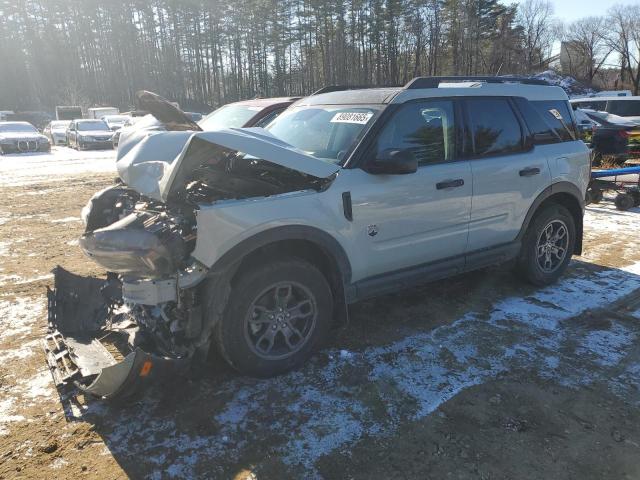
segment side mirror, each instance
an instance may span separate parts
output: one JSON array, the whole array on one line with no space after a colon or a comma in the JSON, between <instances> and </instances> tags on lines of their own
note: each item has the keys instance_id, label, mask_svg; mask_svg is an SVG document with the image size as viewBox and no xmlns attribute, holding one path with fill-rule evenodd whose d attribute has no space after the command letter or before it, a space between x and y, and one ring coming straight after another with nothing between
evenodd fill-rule
<instances>
[{"instance_id":1,"label":"side mirror","mask_svg":"<svg viewBox=\"0 0 640 480\"><path fill-rule=\"evenodd\" d=\"M416 173L418 166L418 162L414 154L410 150L394 149L386 149L380 153L376 159L367 163L365 170L372 174L407 174Z\"/></svg>"}]
</instances>

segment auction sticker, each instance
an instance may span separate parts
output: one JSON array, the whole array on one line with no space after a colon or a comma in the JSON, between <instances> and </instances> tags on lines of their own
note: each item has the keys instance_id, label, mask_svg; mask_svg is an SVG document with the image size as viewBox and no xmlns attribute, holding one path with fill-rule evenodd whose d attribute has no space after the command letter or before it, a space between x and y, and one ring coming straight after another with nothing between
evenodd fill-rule
<instances>
[{"instance_id":1,"label":"auction sticker","mask_svg":"<svg viewBox=\"0 0 640 480\"><path fill-rule=\"evenodd\" d=\"M559 120L563 120L563 118L560 112L556 109L550 109L549 111L555 118Z\"/></svg>"},{"instance_id":2,"label":"auction sticker","mask_svg":"<svg viewBox=\"0 0 640 480\"><path fill-rule=\"evenodd\" d=\"M331 120L330 122L335 123L345 123L362 124L366 124L373 115L373 112L342 112L336 114Z\"/></svg>"}]
</instances>

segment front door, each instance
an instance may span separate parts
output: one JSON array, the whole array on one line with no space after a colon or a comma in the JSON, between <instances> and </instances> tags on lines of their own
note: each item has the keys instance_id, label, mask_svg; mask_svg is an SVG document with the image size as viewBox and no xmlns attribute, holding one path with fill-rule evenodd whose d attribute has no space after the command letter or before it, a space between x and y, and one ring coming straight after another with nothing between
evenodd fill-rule
<instances>
[{"instance_id":1,"label":"front door","mask_svg":"<svg viewBox=\"0 0 640 480\"><path fill-rule=\"evenodd\" d=\"M468 225L471 208L472 180L470 162L458 159L459 146L458 123L455 104L450 100L434 100L405 104L390 118L380 134L370 155L379 155L387 149L409 149L417 158L420 164L416 173L401 175L371 174L361 170L352 171L352 189L353 219L361 255L365 257L365 277L371 277L453 257L463 256L467 245Z\"/></svg>"}]
</instances>

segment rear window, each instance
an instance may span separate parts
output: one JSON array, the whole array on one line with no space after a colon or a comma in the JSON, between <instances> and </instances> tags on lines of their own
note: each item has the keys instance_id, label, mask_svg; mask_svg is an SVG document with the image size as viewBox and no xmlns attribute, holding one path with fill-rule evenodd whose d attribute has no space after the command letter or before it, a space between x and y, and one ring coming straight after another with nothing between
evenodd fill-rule
<instances>
[{"instance_id":1,"label":"rear window","mask_svg":"<svg viewBox=\"0 0 640 480\"><path fill-rule=\"evenodd\" d=\"M640 100L609 100L606 112L620 116L640 116Z\"/></svg>"},{"instance_id":2,"label":"rear window","mask_svg":"<svg viewBox=\"0 0 640 480\"><path fill-rule=\"evenodd\" d=\"M231 128L242 127L262 109L262 107L242 105L226 105L214 111L199 121L199 126L205 131L210 131L225 128Z\"/></svg>"},{"instance_id":3,"label":"rear window","mask_svg":"<svg viewBox=\"0 0 640 480\"><path fill-rule=\"evenodd\" d=\"M522 131L518 120L507 99L480 98L467 100L467 106L470 117L476 155L481 156L499 155L519 152L523 151L524 145Z\"/></svg>"},{"instance_id":4,"label":"rear window","mask_svg":"<svg viewBox=\"0 0 640 480\"><path fill-rule=\"evenodd\" d=\"M562 141L572 141L577 138L575 122L569 106L568 102L559 100L553 100L549 101L532 101L531 103L548 125L552 128Z\"/></svg>"}]
</instances>

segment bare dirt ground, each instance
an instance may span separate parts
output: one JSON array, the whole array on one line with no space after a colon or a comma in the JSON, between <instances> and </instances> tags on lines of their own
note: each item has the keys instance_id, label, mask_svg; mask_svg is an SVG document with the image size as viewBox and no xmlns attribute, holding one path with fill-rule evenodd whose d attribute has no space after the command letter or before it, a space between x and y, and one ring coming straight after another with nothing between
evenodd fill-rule
<instances>
[{"instance_id":1,"label":"bare dirt ground","mask_svg":"<svg viewBox=\"0 0 640 480\"><path fill-rule=\"evenodd\" d=\"M78 153L57 147L52 155L0 157L0 459L0 478L234 478L241 479L330 478L640 479L640 210L619 213L608 202L587 208L584 257L575 258L566 277L552 288L536 289L516 281L507 266L488 269L351 307L351 324L336 332L330 344L302 369L271 380L240 378L214 358L190 377L151 390L141 400L120 408L87 399L78 403L60 402L37 341L45 332L45 286L51 282L49 272L57 263L83 275L102 273L78 251L76 240L82 230L79 211L95 191L113 182L113 152Z\"/></svg>"}]
</instances>

